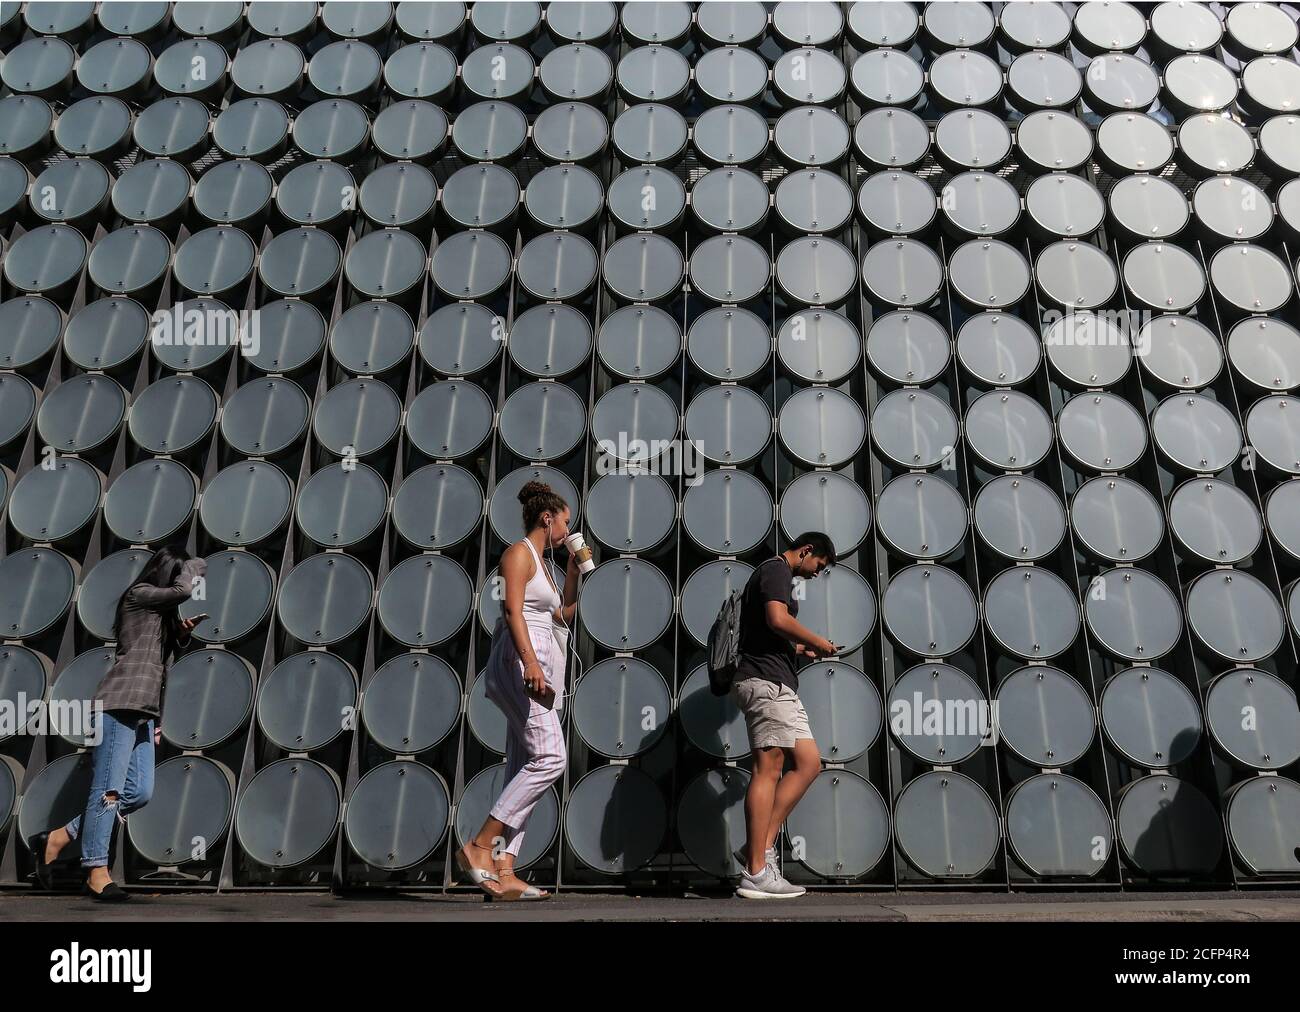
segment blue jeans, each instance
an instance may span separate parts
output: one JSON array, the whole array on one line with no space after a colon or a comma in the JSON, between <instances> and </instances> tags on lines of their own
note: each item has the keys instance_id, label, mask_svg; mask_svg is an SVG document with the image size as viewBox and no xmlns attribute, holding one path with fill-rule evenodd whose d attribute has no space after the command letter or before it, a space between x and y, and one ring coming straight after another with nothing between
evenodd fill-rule
<instances>
[{"instance_id":1,"label":"blue jeans","mask_svg":"<svg viewBox=\"0 0 1300 1012\"><path fill-rule=\"evenodd\" d=\"M83 868L106 867L115 816L122 819L128 814L143 807L151 799L154 783L154 719L137 724L140 714L130 711L110 711L101 712L101 741L93 748L93 777L84 815L75 818L64 827L72 839L82 838L80 863Z\"/></svg>"}]
</instances>

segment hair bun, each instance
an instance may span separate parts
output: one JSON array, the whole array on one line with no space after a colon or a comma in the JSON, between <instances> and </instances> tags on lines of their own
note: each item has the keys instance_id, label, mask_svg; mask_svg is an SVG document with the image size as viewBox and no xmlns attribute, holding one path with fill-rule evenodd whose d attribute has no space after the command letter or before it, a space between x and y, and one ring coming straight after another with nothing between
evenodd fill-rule
<instances>
[{"instance_id":1,"label":"hair bun","mask_svg":"<svg viewBox=\"0 0 1300 1012\"><path fill-rule=\"evenodd\" d=\"M536 496L551 493L552 490L550 485L542 481L534 479L525 483L518 494L518 501L522 504L527 504L529 500Z\"/></svg>"}]
</instances>

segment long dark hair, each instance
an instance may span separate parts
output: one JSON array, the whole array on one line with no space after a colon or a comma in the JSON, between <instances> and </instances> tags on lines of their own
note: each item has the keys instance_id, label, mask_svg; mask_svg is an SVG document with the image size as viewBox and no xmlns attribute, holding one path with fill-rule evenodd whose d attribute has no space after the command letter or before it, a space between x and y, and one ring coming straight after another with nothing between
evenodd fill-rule
<instances>
[{"instance_id":1,"label":"long dark hair","mask_svg":"<svg viewBox=\"0 0 1300 1012\"><path fill-rule=\"evenodd\" d=\"M174 585L184 563L191 557L183 546L167 545L157 550L148 561L140 574L120 597L115 612L114 634L116 642L121 643L121 629L124 616L127 596L135 586L142 585L165 588ZM169 648L176 643L179 633L179 617L176 607L171 607L162 612L164 656Z\"/></svg>"}]
</instances>

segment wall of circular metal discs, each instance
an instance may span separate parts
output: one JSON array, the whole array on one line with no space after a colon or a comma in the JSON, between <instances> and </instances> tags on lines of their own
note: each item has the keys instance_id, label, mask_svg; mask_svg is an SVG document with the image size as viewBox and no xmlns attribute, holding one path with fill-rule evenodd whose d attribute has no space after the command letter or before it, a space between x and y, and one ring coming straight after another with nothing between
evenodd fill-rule
<instances>
[{"instance_id":1,"label":"wall of circular metal discs","mask_svg":"<svg viewBox=\"0 0 1300 1012\"><path fill-rule=\"evenodd\" d=\"M1295 13L1289 5L798 3L330 3L322 5L182 5L149 26L106 4L90 21L20 13L6 19L0 103L0 702L42 696L81 713L112 660L114 603L160 545L180 545L209 565L193 644L169 675L156 797L124 839L124 879L230 889L285 884L458 888L453 855L501 790L507 727L481 679L503 603L502 554L524 535L519 491L535 479L561 494L597 568L575 576L562 546L544 561L557 586L576 601L561 710L569 768L531 820L519 866L546 888L709 886L735 877L752 756L736 703L709 691L704 644L720 603L764 561L812 531L831 536L836 565L794 586L798 621L846 649L832 660L800 661L800 690L824 768L778 841L784 874L812 888L1300 883L1300 858L1277 843L1300 822L1296 644L1300 631L1300 334L1300 137ZM86 787L86 727L69 717L45 734L0 738L0 810L23 794L18 830L0 836L0 875L31 876L28 836L66 820Z\"/></svg>"}]
</instances>

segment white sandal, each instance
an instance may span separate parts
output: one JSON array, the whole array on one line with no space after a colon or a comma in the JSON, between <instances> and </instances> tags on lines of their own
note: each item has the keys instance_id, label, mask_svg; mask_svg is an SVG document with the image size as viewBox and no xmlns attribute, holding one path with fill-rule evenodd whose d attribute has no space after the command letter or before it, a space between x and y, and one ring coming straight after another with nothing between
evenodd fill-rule
<instances>
[{"instance_id":1,"label":"white sandal","mask_svg":"<svg viewBox=\"0 0 1300 1012\"><path fill-rule=\"evenodd\" d=\"M461 872L469 878L470 882L476 885L490 898L499 898L501 894L493 891L486 887L485 883L489 881L494 882L500 885L499 877L493 872L473 866L465 855L464 847L456 851L456 863ZM469 844L490 851L491 849L477 844L471 840Z\"/></svg>"},{"instance_id":2,"label":"white sandal","mask_svg":"<svg viewBox=\"0 0 1300 1012\"><path fill-rule=\"evenodd\" d=\"M499 896L494 895L493 899L507 902L521 900L537 901L549 899L554 894L546 892L528 883L520 893L504 892ZM517 874L509 877L518 878Z\"/></svg>"}]
</instances>

